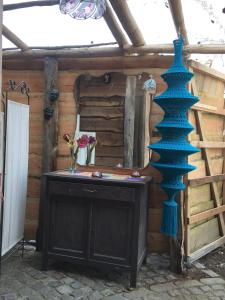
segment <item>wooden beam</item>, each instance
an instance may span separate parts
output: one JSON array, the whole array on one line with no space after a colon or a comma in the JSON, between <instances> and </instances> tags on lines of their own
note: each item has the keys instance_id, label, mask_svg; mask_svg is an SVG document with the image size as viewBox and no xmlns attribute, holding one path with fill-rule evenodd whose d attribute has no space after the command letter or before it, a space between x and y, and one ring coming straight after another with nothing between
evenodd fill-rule
<instances>
[{"instance_id":1,"label":"wooden beam","mask_svg":"<svg viewBox=\"0 0 225 300\"><path fill-rule=\"evenodd\" d=\"M171 56L150 55L148 56L128 56L106 57L101 57L101 59L95 57L89 58L58 58L59 70L76 70L80 71L87 70L117 70L120 72L126 70L131 75L135 74L139 74L146 70L146 72L151 74L151 70L155 68L162 68L162 71L171 65L173 57ZM3 69L20 70L43 70L44 66L43 58L33 58L29 60L25 57L17 59L3 59ZM151 66L151 68L146 68L146 66Z\"/></svg>"},{"instance_id":2,"label":"wooden beam","mask_svg":"<svg viewBox=\"0 0 225 300\"><path fill-rule=\"evenodd\" d=\"M223 181L225 180L225 174L218 174L220 175L205 176L200 178L190 179L188 181L188 185L192 187L194 187L210 183L214 182Z\"/></svg>"},{"instance_id":3,"label":"wooden beam","mask_svg":"<svg viewBox=\"0 0 225 300\"><path fill-rule=\"evenodd\" d=\"M55 169L57 147L58 141L57 142L58 136L58 101L51 102L49 98L49 94L53 88L57 88L58 72L58 63L56 59L47 57L45 60L44 76L45 82L44 106L44 108L50 108L54 109L53 116L48 120L44 118L44 130L43 153L43 162L42 169L43 167L43 172L47 172L52 171Z\"/></svg>"},{"instance_id":4,"label":"wooden beam","mask_svg":"<svg viewBox=\"0 0 225 300\"><path fill-rule=\"evenodd\" d=\"M184 19L183 13L181 0L170 0L168 1L170 8L171 12L176 30L177 34L179 35L181 34L184 40L184 44L186 45L189 43L186 29Z\"/></svg>"},{"instance_id":5,"label":"wooden beam","mask_svg":"<svg viewBox=\"0 0 225 300\"><path fill-rule=\"evenodd\" d=\"M188 63L188 65L196 71L203 74L209 75L211 77L221 80L225 82L225 74L209 67L198 62L191 60ZM225 50L225 46L223 45L219 45L224 48L224 52ZM214 46L216 45L211 45Z\"/></svg>"},{"instance_id":6,"label":"wooden beam","mask_svg":"<svg viewBox=\"0 0 225 300\"><path fill-rule=\"evenodd\" d=\"M25 51L29 50L29 47L19 38L11 31L6 27L7 26L2 25L2 34L10 41L23 51Z\"/></svg>"},{"instance_id":7,"label":"wooden beam","mask_svg":"<svg viewBox=\"0 0 225 300\"><path fill-rule=\"evenodd\" d=\"M92 57L113 57L123 55L137 55L167 53L173 53L174 49L172 45L163 45L151 45L139 47L127 46L125 45L123 49L119 47L89 47L70 49L57 49L54 47L46 49L35 50L29 49L28 51L8 50L3 50L3 57L6 59L20 58L29 57L42 58L47 56L58 57L75 57L79 58ZM207 47L207 51L204 50L206 45L202 46L196 45L184 46L184 53L197 53L201 54L220 53L225 53L225 46L219 46L219 48L215 48L215 45L210 45ZM195 66L193 68L202 73L207 72L213 77L218 78L225 81L225 75L219 72L198 63L199 68ZM25 44L24 47L28 47ZM213 50L218 49L215 51Z\"/></svg>"},{"instance_id":8,"label":"wooden beam","mask_svg":"<svg viewBox=\"0 0 225 300\"><path fill-rule=\"evenodd\" d=\"M128 44L127 38L126 37L123 33L115 17L111 8L108 3L108 1L106 1L106 10L103 17L104 17L105 21L107 24L110 30L117 42L119 46L123 47L124 46Z\"/></svg>"},{"instance_id":9,"label":"wooden beam","mask_svg":"<svg viewBox=\"0 0 225 300\"><path fill-rule=\"evenodd\" d=\"M17 9L26 8L37 6L50 6L59 4L60 1L58 0L41 0L37 1L23 2L19 3L7 4L3 5L3 11L8 11Z\"/></svg>"},{"instance_id":10,"label":"wooden beam","mask_svg":"<svg viewBox=\"0 0 225 300\"><path fill-rule=\"evenodd\" d=\"M127 76L126 91L125 103L124 122L124 167L127 168L132 168L133 166L134 144L134 139L135 127L134 129L135 121L135 115L136 83L136 76Z\"/></svg>"},{"instance_id":11,"label":"wooden beam","mask_svg":"<svg viewBox=\"0 0 225 300\"><path fill-rule=\"evenodd\" d=\"M124 28L132 43L136 46L141 46L145 44L145 41L141 32L131 12L127 3L127 1L121 0L110 0L110 2L123 27Z\"/></svg>"},{"instance_id":12,"label":"wooden beam","mask_svg":"<svg viewBox=\"0 0 225 300\"><path fill-rule=\"evenodd\" d=\"M187 257L187 261L188 265L189 265L203 256L211 252L219 247L225 243L225 236L222 237L211 243L194 252L188 256Z\"/></svg>"},{"instance_id":13,"label":"wooden beam","mask_svg":"<svg viewBox=\"0 0 225 300\"><path fill-rule=\"evenodd\" d=\"M219 109L218 111L217 107L207 105L199 103L196 104L191 107L191 110L201 111L213 114L225 116L225 109Z\"/></svg>"},{"instance_id":14,"label":"wooden beam","mask_svg":"<svg viewBox=\"0 0 225 300\"><path fill-rule=\"evenodd\" d=\"M106 46L117 45L117 42L109 42L107 43L102 43L90 44L76 45L72 45L54 46L32 46L32 50L41 50L39 49L48 50L60 50L64 49L85 48L91 48L95 47ZM10 47L8 48L3 48L3 50L20 50L16 47Z\"/></svg>"},{"instance_id":15,"label":"wooden beam","mask_svg":"<svg viewBox=\"0 0 225 300\"><path fill-rule=\"evenodd\" d=\"M191 141L191 145L196 147L199 148L225 148L225 142L203 141Z\"/></svg>"},{"instance_id":16,"label":"wooden beam","mask_svg":"<svg viewBox=\"0 0 225 300\"><path fill-rule=\"evenodd\" d=\"M214 216L224 212L225 210L225 205L224 205L214 208L211 209L194 215L190 217L189 216L188 224L193 224L195 223L203 220Z\"/></svg>"},{"instance_id":17,"label":"wooden beam","mask_svg":"<svg viewBox=\"0 0 225 300\"><path fill-rule=\"evenodd\" d=\"M123 54L123 51L118 47L108 47L104 48L94 47L92 48L81 48L75 49L53 50L43 50L21 51L3 51L3 57L5 58L26 57L45 58L43 57L58 57L56 58L65 57L74 57L78 58L93 57L111 57L118 56Z\"/></svg>"},{"instance_id":18,"label":"wooden beam","mask_svg":"<svg viewBox=\"0 0 225 300\"><path fill-rule=\"evenodd\" d=\"M155 45L133 46L129 46L125 47L126 53L133 54L140 54L140 55L152 53L174 53L174 48L172 44L155 44ZM196 45L192 44L194 45L185 45L183 49L183 53L185 54L189 54L193 53L198 54L225 54L225 45L223 44L212 44ZM207 69L212 70L211 68L207 67L206 66ZM191 62L194 62L193 65L195 62L191 60ZM198 63L196 63L200 65L202 64Z\"/></svg>"}]
</instances>

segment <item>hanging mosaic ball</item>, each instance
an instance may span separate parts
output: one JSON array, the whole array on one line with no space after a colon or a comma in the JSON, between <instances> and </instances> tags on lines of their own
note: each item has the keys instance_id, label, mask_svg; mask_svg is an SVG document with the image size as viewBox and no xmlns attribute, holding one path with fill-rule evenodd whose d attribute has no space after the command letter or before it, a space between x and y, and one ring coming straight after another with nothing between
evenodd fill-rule
<instances>
[{"instance_id":1,"label":"hanging mosaic ball","mask_svg":"<svg viewBox=\"0 0 225 300\"><path fill-rule=\"evenodd\" d=\"M145 81L143 85L143 89L151 93L151 94L155 94L156 92L156 81L154 80L152 75L149 75L149 79Z\"/></svg>"},{"instance_id":2,"label":"hanging mosaic ball","mask_svg":"<svg viewBox=\"0 0 225 300\"><path fill-rule=\"evenodd\" d=\"M72 18L79 19L81 20L84 19L90 18L97 19L102 17L106 9L106 1L104 0L61 0L60 3L60 9L61 13L65 14L69 14Z\"/></svg>"}]
</instances>

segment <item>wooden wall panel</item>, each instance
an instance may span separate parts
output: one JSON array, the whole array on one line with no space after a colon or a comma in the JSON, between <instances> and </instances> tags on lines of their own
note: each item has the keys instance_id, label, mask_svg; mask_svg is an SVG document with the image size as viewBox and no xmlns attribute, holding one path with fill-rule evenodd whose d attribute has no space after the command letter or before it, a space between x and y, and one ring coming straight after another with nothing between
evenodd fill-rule
<instances>
[{"instance_id":1,"label":"wooden wall panel","mask_svg":"<svg viewBox=\"0 0 225 300\"><path fill-rule=\"evenodd\" d=\"M225 121L224 116L215 113L224 108L224 82L221 80L210 75L210 68L208 74L195 70L195 76L193 80L192 87L194 94L200 96L200 105L205 105L209 107L210 112L201 112L201 129L199 129L197 118L198 116L196 112L192 111L189 114L189 120L197 129L189 135L189 142L199 141L202 133L197 130L203 130L204 141L210 141L212 144L218 142L224 142L224 137ZM186 253L190 261L194 261L195 257L199 257L199 252L203 248L201 255L207 254L212 244L216 242L221 236L221 230L220 221L217 216L209 216L204 219L197 220L186 227L187 236L186 245L187 243ZM209 183L195 186L191 186L187 187L188 217L195 216L203 212L206 212L222 203L223 191L223 182L219 181L212 184ZM224 150L221 143L221 147L209 148L205 150L201 147L201 154L190 156L187 160L198 168L196 170L188 174L188 179L193 180L210 175L208 164L210 165L210 169L211 175L224 174ZM214 199L213 189L216 189L218 200Z\"/></svg>"},{"instance_id":2,"label":"wooden wall panel","mask_svg":"<svg viewBox=\"0 0 225 300\"><path fill-rule=\"evenodd\" d=\"M30 133L29 156L29 170L26 219L25 230L25 238L30 239L34 239L36 234L38 210L41 183L40 179L41 175L43 143L43 102L44 80L42 71L20 70L4 70L3 84L5 89L9 79L14 80L18 82L22 80L26 81L30 88ZM119 130L115 132L110 131L98 132L98 141L97 150L100 154L97 158L97 163L105 165L123 163L122 157L123 151L123 131L121 119L123 110L123 104L115 98L111 102L110 106L107 108L108 102L91 100L91 102L87 99L83 101L81 110L87 119L90 115L93 119L99 117L109 119L114 122ZM68 154L68 149L62 137L63 133L70 133L71 135L75 132L76 116L78 108L77 97L76 80L83 71L78 71L74 70L64 71L59 71L58 83L60 95L58 99L59 105L59 123L57 161L57 169L64 169L68 167L69 161ZM159 232L161 217L162 202L166 197L165 193L161 190L158 184L161 177L158 171L150 167L150 172L153 176L155 182L150 189L148 237L150 251L159 251L163 252L168 250L168 239ZM115 84L104 85L101 94L96 90L94 86L90 86L91 95L87 92L88 82L83 85L83 97L104 97L108 97L116 95L124 96L126 84L121 80L128 75L144 74L141 80L137 80L137 96L142 98L143 94L142 86L147 77L147 73L152 74L157 82L157 93L161 92L167 87L159 75L165 70L161 68L156 68L140 69L122 69L123 75L114 75L117 81ZM162 111L158 105L154 104L151 118L152 126L155 125L162 116ZM27 99L19 93L10 93L10 98L15 101L26 103ZM101 76L109 70L87 70L91 75ZM91 104L93 109L89 109Z\"/></svg>"},{"instance_id":3,"label":"wooden wall panel","mask_svg":"<svg viewBox=\"0 0 225 300\"><path fill-rule=\"evenodd\" d=\"M124 113L124 109L126 86L126 76L121 73L110 73L110 83L104 83L104 75L96 77L88 75L79 77L79 112L81 117L80 126L80 131L95 131L98 143L96 147L95 154L96 159L95 161L96 165L107 166L114 166L119 163L123 164L123 151Z\"/></svg>"}]
</instances>

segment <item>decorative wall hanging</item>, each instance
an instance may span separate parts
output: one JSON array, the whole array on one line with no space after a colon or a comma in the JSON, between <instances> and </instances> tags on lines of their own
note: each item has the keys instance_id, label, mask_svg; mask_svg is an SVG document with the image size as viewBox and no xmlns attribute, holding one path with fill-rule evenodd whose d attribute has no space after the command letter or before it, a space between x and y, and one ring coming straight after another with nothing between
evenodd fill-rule
<instances>
[{"instance_id":1,"label":"decorative wall hanging","mask_svg":"<svg viewBox=\"0 0 225 300\"><path fill-rule=\"evenodd\" d=\"M58 89L54 88L49 92L49 100L53 102L57 100L59 96L59 92Z\"/></svg>"},{"instance_id":2,"label":"decorative wall hanging","mask_svg":"<svg viewBox=\"0 0 225 300\"><path fill-rule=\"evenodd\" d=\"M60 0L60 9L61 13L65 14L69 14L72 18L79 19L81 20L84 19L90 18L97 19L102 17L106 9L106 4L105 0Z\"/></svg>"},{"instance_id":3,"label":"decorative wall hanging","mask_svg":"<svg viewBox=\"0 0 225 300\"><path fill-rule=\"evenodd\" d=\"M143 87L144 90L149 92L149 93L154 95L156 92L156 81L154 80L152 75L149 75L149 79L148 79L144 82Z\"/></svg>"},{"instance_id":4,"label":"decorative wall hanging","mask_svg":"<svg viewBox=\"0 0 225 300\"><path fill-rule=\"evenodd\" d=\"M181 37L174 41L174 61L171 67L163 74L161 76L168 86L167 90L158 96L154 97L154 101L165 111L164 119L156 126L161 135L161 140L155 144L149 145L149 148L160 154L160 159L156 162L152 162L151 165L160 171L163 175L163 179L161 186L167 194L168 198L164 203L161 228L161 232L169 236L176 236L178 224L177 219L177 206L176 197L177 193L185 188L182 178L183 175L195 169L195 167L187 163L187 156L200 151L198 149L189 144L186 138L189 133L193 130L193 126L187 121L187 111L194 103L198 102L198 97L193 96L187 89L186 86L187 82L192 78L193 74L186 69L182 62L183 39Z\"/></svg>"},{"instance_id":5,"label":"decorative wall hanging","mask_svg":"<svg viewBox=\"0 0 225 300\"><path fill-rule=\"evenodd\" d=\"M44 118L47 120L49 120L53 117L54 109L50 107L46 107L43 111L44 111Z\"/></svg>"}]
</instances>

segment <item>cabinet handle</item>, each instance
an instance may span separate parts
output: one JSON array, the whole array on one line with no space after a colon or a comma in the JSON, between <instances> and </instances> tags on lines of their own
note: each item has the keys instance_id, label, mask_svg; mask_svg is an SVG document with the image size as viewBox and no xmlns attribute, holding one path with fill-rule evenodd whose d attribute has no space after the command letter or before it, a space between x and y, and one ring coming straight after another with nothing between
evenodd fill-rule
<instances>
[{"instance_id":1,"label":"cabinet handle","mask_svg":"<svg viewBox=\"0 0 225 300\"><path fill-rule=\"evenodd\" d=\"M96 190L84 189L83 190L84 192L88 192L92 193L97 192Z\"/></svg>"}]
</instances>

